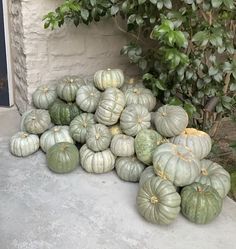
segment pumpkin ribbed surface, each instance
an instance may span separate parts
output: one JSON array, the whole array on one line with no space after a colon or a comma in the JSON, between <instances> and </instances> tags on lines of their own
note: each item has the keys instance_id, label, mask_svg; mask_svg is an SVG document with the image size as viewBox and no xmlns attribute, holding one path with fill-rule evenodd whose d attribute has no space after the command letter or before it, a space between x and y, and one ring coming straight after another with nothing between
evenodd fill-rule
<instances>
[{"instance_id":1,"label":"pumpkin ribbed surface","mask_svg":"<svg viewBox=\"0 0 236 249\"><path fill-rule=\"evenodd\" d=\"M145 168L143 172L141 173L139 182L139 186L141 186L149 179L153 177L157 177L154 171L154 170L153 166L148 166L150 167Z\"/></svg>"}]
</instances>

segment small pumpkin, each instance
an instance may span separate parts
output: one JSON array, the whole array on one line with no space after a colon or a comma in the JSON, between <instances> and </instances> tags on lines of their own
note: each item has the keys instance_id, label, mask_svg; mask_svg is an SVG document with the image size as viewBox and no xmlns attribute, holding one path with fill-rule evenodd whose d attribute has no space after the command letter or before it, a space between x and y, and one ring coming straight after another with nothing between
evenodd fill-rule
<instances>
[{"instance_id":1,"label":"small pumpkin","mask_svg":"<svg viewBox=\"0 0 236 249\"><path fill-rule=\"evenodd\" d=\"M51 146L52 147L54 144L58 143L63 142L68 142L73 144L74 142L69 132L69 127L67 126L54 126L54 127L47 131L43 133L41 137L40 138L40 146L44 152L47 152Z\"/></svg>"},{"instance_id":2,"label":"small pumpkin","mask_svg":"<svg viewBox=\"0 0 236 249\"><path fill-rule=\"evenodd\" d=\"M99 124L95 124L88 128L86 136L86 144L88 148L96 152L105 150L109 147L111 140L112 137L109 129L105 125Z\"/></svg>"},{"instance_id":3,"label":"small pumpkin","mask_svg":"<svg viewBox=\"0 0 236 249\"><path fill-rule=\"evenodd\" d=\"M125 97L124 95L119 89L115 88L108 88L102 93L97 109L95 113L95 119L100 123L106 125L113 125L117 123L123 110L125 106Z\"/></svg>"},{"instance_id":4,"label":"small pumpkin","mask_svg":"<svg viewBox=\"0 0 236 249\"><path fill-rule=\"evenodd\" d=\"M24 131L25 131L32 134L41 134L45 131L51 127L51 119L49 114L47 110L39 109L34 109L29 111L24 115L22 116L21 127L23 130Z\"/></svg>"},{"instance_id":5,"label":"small pumpkin","mask_svg":"<svg viewBox=\"0 0 236 249\"><path fill-rule=\"evenodd\" d=\"M66 142L62 142L54 145L49 149L46 155L47 160L47 164L50 170L51 170L56 173L68 173L72 171L78 166L79 162L79 153L77 148L74 144Z\"/></svg>"},{"instance_id":6,"label":"small pumpkin","mask_svg":"<svg viewBox=\"0 0 236 249\"><path fill-rule=\"evenodd\" d=\"M155 174L153 166L149 166L145 168L143 172L142 172L140 176L139 185L140 187L149 179L153 177L159 177Z\"/></svg>"},{"instance_id":7,"label":"small pumpkin","mask_svg":"<svg viewBox=\"0 0 236 249\"><path fill-rule=\"evenodd\" d=\"M145 167L143 163L142 163L134 156L132 157L120 157L116 159L115 167L117 174L122 180L132 182L138 182L140 178L140 176L143 171Z\"/></svg>"},{"instance_id":8,"label":"small pumpkin","mask_svg":"<svg viewBox=\"0 0 236 249\"><path fill-rule=\"evenodd\" d=\"M143 129L141 130L140 130L135 138L134 143L135 147L135 151L138 159L142 162L148 165L152 164L152 159L154 150L162 143L163 138L160 134L153 130L149 129Z\"/></svg>"},{"instance_id":9,"label":"small pumpkin","mask_svg":"<svg viewBox=\"0 0 236 249\"><path fill-rule=\"evenodd\" d=\"M127 135L132 136L136 136L138 132L142 129L147 128L149 128L151 124L150 122L151 118L151 116L146 107L143 106L139 104L134 104L127 106L122 113L120 119L120 126L123 132Z\"/></svg>"},{"instance_id":10,"label":"small pumpkin","mask_svg":"<svg viewBox=\"0 0 236 249\"><path fill-rule=\"evenodd\" d=\"M79 88L77 92L76 101L77 105L81 108L80 109L86 112L95 112L98 105L101 93L93 86L91 84L89 85L85 85Z\"/></svg>"},{"instance_id":11,"label":"small pumpkin","mask_svg":"<svg viewBox=\"0 0 236 249\"><path fill-rule=\"evenodd\" d=\"M156 105L156 98L151 91L151 90L148 89L143 87L132 87L134 88L127 89L125 93L126 100L126 104L128 105L133 104L140 104L144 106L149 110L147 111L152 111Z\"/></svg>"},{"instance_id":12,"label":"small pumpkin","mask_svg":"<svg viewBox=\"0 0 236 249\"><path fill-rule=\"evenodd\" d=\"M215 189L216 189L222 199L223 198L229 193L231 183L230 182L230 176L229 174L223 167L216 163L209 160L204 159L200 161L201 165L201 171L200 176L194 181L204 184L209 185Z\"/></svg>"},{"instance_id":13,"label":"small pumpkin","mask_svg":"<svg viewBox=\"0 0 236 249\"><path fill-rule=\"evenodd\" d=\"M124 83L124 75L122 70L118 69L109 69L109 68L106 70L100 70L95 73L94 78L94 83L97 88L101 90L104 90L111 87L118 88L120 88Z\"/></svg>"},{"instance_id":14,"label":"small pumpkin","mask_svg":"<svg viewBox=\"0 0 236 249\"><path fill-rule=\"evenodd\" d=\"M171 143L166 143L161 145L156 148L153 154L153 162L154 170L157 175L170 181L176 186L185 186L190 184L194 182L200 173L200 162L190 150L189 148L181 145L175 145Z\"/></svg>"},{"instance_id":15,"label":"small pumpkin","mask_svg":"<svg viewBox=\"0 0 236 249\"><path fill-rule=\"evenodd\" d=\"M127 82L126 80L125 82L121 88L120 88L123 93L124 93L129 89L136 87L140 88L143 87L143 88L145 87L142 82L141 82L138 80L134 78L130 78Z\"/></svg>"},{"instance_id":16,"label":"small pumpkin","mask_svg":"<svg viewBox=\"0 0 236 249\"><path fill-rule=\"evenodd\" d=\"M215 189L208 185L204 185L200 183L194 183L190 185L183 188L181 192L181 200L182 198L181 206L181 210L183 214L186 218L192 222L199 224L205 224L209 223L217 217L220 213L222 209L222 199L218 193Z\"/></svg>"},{"instance_id":17,"label":"small pumpkin","mask_svg":"<svg viewBox=\"0 0 236 249\"><path fill-rule=\"evenodd\" d=\"M122 134L117 134L119 135L116 135L112 138L111 145L110 147L112 152L115 156L124 157L128 157L134 155L134 139L133 137Z\"/></svg>"},{"instance_id":18,"label":"small pumpkin","mask_svg":"<svg viewBox=\"0 0 236 249\"><path fill-rule=\"evenodd\" d=\"M36 152L39 148L39 138L37 135L26 133L28 132L19 132L10 138L10 152L14 155L20 157L25 157L30 155Z\"/></svg>"},{"instance_id":19,"label":"small pumpkin","mask_svg":"<svg viewBox=\"0 0 236 249\"><path fill-rule=\"evenodd\" d=\"M112 153L110 149L107 149L103 151L99 152L94 152L88 148L86 144L81 147L80 152L81 161L81 165L87 172L92 173L97 173L97 174L101 173L105 173L110 171L114 169L115 163L115 157Z\"/></svg>"},{"instance_id":20,"label":"small pumpkin","mask_svg":"<svg viewBox=\"0 0 236 249\"><path fill-rule=\"evenodd\" d=\"M206 133L202 131L192 128L186 128L181 134L170 139L170 141L171 143L183 145L189 147L193 153L194 153L197 158L202 159L206 157L210 152L211 150L212 144L210 136Z\"/></svg>"},{"instance_id":21,"label":"small pumpkin","mask_svg":"<svg viewBox=\"0 0 236 249\"><path fill-rule=\"evenodd\" d=\"M119 124L117 124L109 127L112 137L116 136L114 135L122 134L122 131Z\"/></svg>"},{"instance_id":22,"label":"small pumpkin","mask_svg":"<svg viewBox=\"0 0 236 249\"><path fill-rule=\"evenodd\" d=\"M56 99L57 98L56 87L55 85L41 85L35 90L32 96L34 106L38 108L39 109L48 109L49 107Z\"/></svg>"},{"instance_id":23,"label":"small pumpkin","mask_svg":"<svg viewBox=\"0 0 236 249\"><path fill-rule=\"evenodd\" d=\"M184 131L188 124L188 115L186 111L181 107L179 106L169 105L165 105L161 107L160 107L156 113L154 117L154 121L156 129L161 135L167 137L171 137L179 135L180 133Z\"/></svg>"},{"instance_id":24,"label":"small pumpkin","mask_svg":"<svg viewBox=\"0 0 236 249\"><path fill-rule=\"evenodd\" d=\"M94 119L94 115L90 113L83 113L79 115L78 115L71 121L70 126L70 133L73 139L78 142L81 143L85 143L86 141L87 130L96 123Z\"/></svg>"},{"instance_id":25,"label":"small pumpkin","mask_svg":"<svg viewBox=\"0 0 236 249\"><path fill-rule=\"evenodd\" d=\"M57 125L69 125L72 120L78 115L82 112L81 111L78 106L74 103L65 103L64 101L57 99L49 108L49 112L53 123Z\"/></svg>"},{"instance_id":26,"label":"small pumpkin","mask_svg":"<svg viewBox=\"0 0 236 249\"><path fill-rule=\"evenodd\" d=\"M171 182L162 179L158 177L152 177L146 181L140 186L136 200L138 212L149 222L158 224L165 225L172 223L176 218L180 211L180 204L181 200L180 195L176 192L175 188Z\"/></svg>"},{"instance_id":27,"label":"small pumpkin","mask_svg":"<svg viewBox=\"0 0 236 249\"><path fill-rule=\"evenodd\" d=\"M77 76L67 76L63 78L62 78L57 85L57 87L56 89L58 97L67 102L73 102L75 101L77 92L80 87L85 84L84 80Z\"/></svg>"}]
</instances>

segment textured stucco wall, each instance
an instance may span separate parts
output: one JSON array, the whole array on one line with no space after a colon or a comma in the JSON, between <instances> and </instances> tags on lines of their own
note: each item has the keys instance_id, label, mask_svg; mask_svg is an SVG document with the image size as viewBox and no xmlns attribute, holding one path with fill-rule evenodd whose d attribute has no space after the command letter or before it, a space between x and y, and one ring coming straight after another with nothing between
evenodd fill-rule
<instances>
[{"instance_id":1,"label":"textured stucco wall","mask_svg":"<svg viewBox=\"0 0 236 249\"><path fill-rule=\"evenodd\" d=\"M92 75L96 70L109 67L113 68L117 67L121 68L128 74L133 71L128 62L127 58L120 56L120 49L127 41L127 37L116 28L112 21L106 21L88 26L82 25L76 29L71 23L56 31L44 30L43 26L42 17L47 13L55 9L62 1L54 0L42 0L38 1L32 0L11 0L9 8L12 26L12 33L13 65L15 89L15 101L20 111L23 112L28 108L31 101L31 93L41 84L50 83L54 83L60 78L66 75L78 74L84 76Z\"/></svg>"}]
</instances>

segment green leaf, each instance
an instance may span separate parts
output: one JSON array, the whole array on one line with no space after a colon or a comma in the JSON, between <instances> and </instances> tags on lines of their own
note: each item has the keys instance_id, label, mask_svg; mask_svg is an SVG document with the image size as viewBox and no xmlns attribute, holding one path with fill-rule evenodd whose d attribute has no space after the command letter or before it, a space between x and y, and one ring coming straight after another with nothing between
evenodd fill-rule
<instances>
[{"instance_id":1,"label":"green leaf","mask_svg":"<svg viewBox=\"0 0 236 249\"><path fill-rule=\"evenodd\" d=\"M175 97L173 97L169 100L168 104L172 105L181 106L182 106L183 103L182 102L179 98Z\"/></svg>"},{"instance_id":2,"label":"green leaf","mask_svg":"<svg viewBox=\"0 0 236 249\"><path fill-rule=\"evenodd\" d=\"M183 107L188 114L190 118L197 112L196 107L190 103L185 102Z\"/></svg>"},{"instance_id":3,"label":"green leaf","mask_svg":"<svg viewBox=\"0 0 236 249\"><path fill-rule=\"evenodd\" d=\"M236 91L236 82L232 83L231 83L230 87L230 91Z\"/></svg>"},{"instance_id":4,"label":"green leaf","mask_svg":"<svg viewBox=\"0 0 236 249\"><path fill-rule=\"evenodd\" d=\"M236 148L236 141L232 143L231 142L230 147L235 148Z\"/></svg>"},{"instance_id":5,"label":"green leaf","mask_svg":"<svg viewBox=\"0 0 236 249\"><path fill-rule=\"evenodd\" d=\"M164 5L167 9L171 9L172 8L172 4L171 0L164 0Z\"/></svg>"},{"instance_id":6,"label":"green leaf","mask_svg":"<svg viewBox=\"0 0 236 249\"><path fill-rule=\"evenodd\" d=\"M136 14L133 14L129 16L127 22L129 24L134 23L136 19Z\"/></svg>"},{"instance_id":7,"label":"green leaf","mask_svg":"<svg viewBox=\"0 0 236 249\"><path fill-rule=\"evenodd\" d=\"M143 76L143 80L145 81L149 81L153 79L153 75L149 73L145 73Z\"/></svg>"},{"instance_id":8,"label":"green leaf","mask_svg":"<svg viewBox=\"0 0 236 249\"><path fill-rule=\"evenodd\" d=\"M166 90L166 86L165 86L164 82L163 82L160 80L156 79L155 82L156 87L161 90L164 91Z\"/></svg>"},{"instance_id":9,"label":"green leaf","mask_svg":"<svg viewBox=\"0 0 236 249\"><path fill-rule=\"evenodd\" d=\"M211 3L214 8L218 8L223 2L223 0L211 0Z\"/></svg>"},{"instance_id":10,"label":"green leaf","mask_svg":"<svg viewBox=\"0 0 236 249\"><path fill-rule=\"evenodd\" d=\"M137 16L136 17L136 22L139 26L143 24L144 22L143 18L139 15Z\"/></svg>"},{"instance_id":11,"label":"green leaf","mask_svg":"<svg viewBox=\"0 0 236 249\"><path fill-rule=\"evenodd\" d=\"M234 0L223 0L225 6L229 9L234 9L235 5L235 4Z\"/></svg>"},{"instance_id":12,"label":"green leaf","mask_svg":"<svg viewBox=\"0 0 236 249\"><path fill-rule=\"evenodd\" d=\"M81 16L83 20L87 21L89 16L89 11L86 9L81 9Z\"/></svg>"},{"instance_id":13,"label":"green leaf","mask_svg":"<svg viewBox=\"0 0 236 249\"><path fill-rule=\"evenodd\" d=\"M209 39L209 35L208 31L200 31L198 32L193 36L192 41L200 44L203 46L204 46L208 43Z\"/></svg>"},{"instance_id":14,"label":"green leaf","mask_svg":"<svg viewBox=\"0 0 236 249\"><path fill-rule=\"evenodd\" d=\"M157 4L158 0L150 0L151 3L155 5Z\"/></svg>"},{"instance_id":15,"label":"green leaf","mask_svg":"<svg viewBox=\"0 0 236 249\"><path fill-rule=\"evenodd\" d=\"M119 7L117 5L113 5L110 10L111 11L111 15L116 15L118 12L119 11Z\"/></svg>"},{"instance_id":16,"label":"green leaf","mask_svg":"<svg viewBox=\"0 0 236 249\"><path fill-rule=\"evenodd\" d=\"M209 76L212 76L218 73L218 69L212 66L210 67L208 72Z\"/></svg>"},{"instance_id":17,"label":"green leaf","mask_svg":"<svg viewBox=\"0 0 236 249\"><path fill-rule=\"evenodd\" d=\"M143 71L146 70L147 66L147 61L144 59L140 59L138 63L139 66Z\"/></svg>"},{"instance_id":18,"label":"green leaf","mask_svg":"<svg viewBox=\"0 0 236 249\"><path fill-rule=\"evenodd\" d=\"M96 0L90 0L91 7L92 5L94 7L96 4Z\"/></svg>"},{"instance_id":19,"label":"green leaf","mask_svg":"<svg viewBox=\"0 0 236 249\"><path fill-rule=\"evenodd\" d=\"M138 4L140 5L146 2L146 0L138 0Z\"/></svg>"}]
</instances>

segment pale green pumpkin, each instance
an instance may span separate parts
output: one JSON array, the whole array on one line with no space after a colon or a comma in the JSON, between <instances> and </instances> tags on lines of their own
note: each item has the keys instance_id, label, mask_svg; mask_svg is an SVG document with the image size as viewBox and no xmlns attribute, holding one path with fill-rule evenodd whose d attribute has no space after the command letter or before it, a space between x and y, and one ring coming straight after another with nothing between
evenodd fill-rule
<instances>
[{"instance_id":1,"label":"pale green pumpkin","mask_svg":"<svg viewBox=\"0 0 236 249\"><path fill-rule=\"evenodd\" d=\"M188 147L185 147L181 145L175 145L171 143L166 143L161 145L156 148L153 154L153 162L154 170L157 175L170 181L176 186L184 186L188 185L192 183L196 180L200 173L200 162L191 151Z\"/></svg>"},{"instance_id":2,"label":"pale green pumpkin","mask_svg":"<svg viewBox=\"0 0 236 249\"><path fill-rule=\"evenodd\" d=\"M209 223L217 217L220 213L222 209L222 199L216 190L210 186L199 183L194 183L190 185L183 188L181 192L181 210L183 214L186 218L192 222L199 224L205 224Z\"/></svg>"},{"instance_id":3,"label":"pale green pumpkin","mask_svg":"<svg viewBox=\"0 0 236 249\"><path fill-rule=\"evenodd\" d=\"M159 177L155 174L153 166L149 166L147 167L146 167L142 173L141 173L139 182L139 186L141 186L149 179L153 177Z\"/></svg>"},{"instance_id":4,"label":"pale green pumpkin","mask_svg":"<svg viewBox=\"0 0 236 249\"><path fill-rule=\"evenodd\" d=\"M129 89L136 87L140 88L143 87L143 88L145 87L141 81L139 80L141 79L130 78L128 81L127 79L121 88L120 88L123 93L124 93Z\"/></svg>"},{"instance_id":5,"label":"pale green pumpkin","mask_svg":"<svg viewBox=\"0 0 236 249\"><path fill-rule=\"evenodd\" d=\"M204 184L209 185L215 189L216 189L220 196L223 198L227 195L230 189L230 176L229 174L223 167L216 163L212 161L203 159L200 163L201 167L201 171L200 176L194 181Z\"/></svg>"},{"instance_id":6,"label":"pale green pumpkin","mask_svg":"<svg viewBox=\"0 0 236 249\"><path fill-rule=\"evenodd\" d=\"M161 135L155 131L150 129L143 129L141 130L140 130L135 138L134 143L135 147L135 151L138 159L144 163L148 165L152 164L153 153L156 148L161 144L163 139Z\"/></svg>"},{"instance_id":7,"label":"pale green pumpkin","mask_svg":"<svg viewBox=\"0 0 236 249\"><path fill-rule=\"evenodd\" d=\"M140 178L140 176L143 171L145 167L143 163L142 163L134 156L130 157L118 157L116 160L115 167L117 174L122 180L132 182L138 182Z\"/></svg>"},{"instance_id":8,"label":"pale green pumpkin","mask_svg":"<svg viewBox=\"0 0 236 249\"><path fill-rule=\"evenodd\" d=\"M62 142L54 145L49 149L46 155L47 160L47 164L50 170L51 170L56 173L68 173L74 170L78 166L79 162L79 153L77 147L73 144L66 142Z\"/></svg>"},{"instance_id":9,"label":"pale green pumpkin","mask_svg":"<svg viewBox=\"0 0 236 249\"><path fill-rule=\"evenodd\" d=\"M39 148L39 137L36 135L30 134L26 132L19 132L10 138L10 152L14 155L20 157L25 157L30 155L36 152Z\"/></svg>"},{"instance_id":10,"label":"pale green pumpkin","mask_svg":"<svg viewBox=\"0 0 236 249\"><path fill-rule=\"evenodd\" d=\"M152 177L144 182L139 189L138 194L136 200L138 212L149 222L153 223L166 225L172 223L176 218L180 211L180 204L181 200L180 195L176 192L175 188L171 182L162 179L158 177Z\"/></svg>"}]
</instances>

